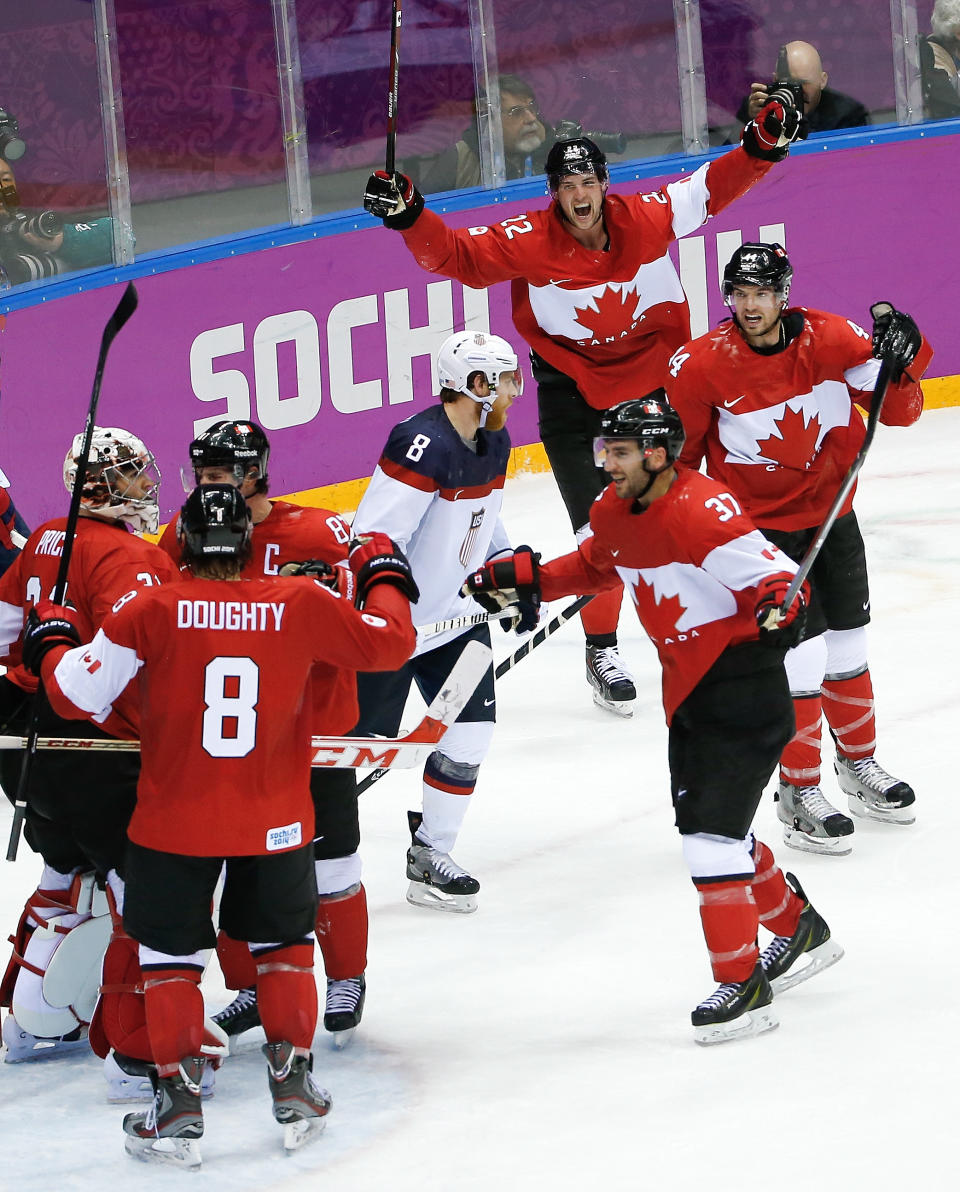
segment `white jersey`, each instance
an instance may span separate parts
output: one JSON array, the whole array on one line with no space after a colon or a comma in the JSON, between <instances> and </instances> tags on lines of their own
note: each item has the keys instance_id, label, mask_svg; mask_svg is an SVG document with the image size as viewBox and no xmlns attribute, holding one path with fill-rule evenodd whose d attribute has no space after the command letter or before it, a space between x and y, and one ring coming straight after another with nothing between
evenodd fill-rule
<instances>
[{"instance_id":1,"label":"white jersey","mask_svg":"<svg viewBox=\"0 0 960 1192\"><path fill-rule=\"evenodd\" d=\"M395 426L352 523L353 535L376 531L387 533L406 553L421 594L412 611L414 624L420 626L484 611L472 598L460 598L459 591L467 576L494 555L511 550L500 516L510 441L506 431L479 432L475 451L464 441L448 419L442 405L435 405ZM463 633L462 628L431 636L420 635L416 654L435 647Z\"/></svg>"}]
</instances>

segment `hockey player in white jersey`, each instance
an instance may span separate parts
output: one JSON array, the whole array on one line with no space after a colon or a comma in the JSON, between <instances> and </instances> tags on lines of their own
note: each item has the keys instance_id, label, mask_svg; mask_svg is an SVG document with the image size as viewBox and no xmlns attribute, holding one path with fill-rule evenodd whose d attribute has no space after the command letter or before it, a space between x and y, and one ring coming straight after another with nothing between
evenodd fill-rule
<instances>
[{"instance_id":1,"label":"hockey player in white jersey","mask_svg":"<svg viewBox=\"0 0 960 1192\"><path fill-rule=\"evenodd\" d=\"M501 336L461 331L444 341L436 358L441 402L399 423L392 431L352 525L355 539L375 530L387 533L407 555L421 592L413 611L415 625L425 625L482 611L475 602L458 595L466 576L483 562L511 549L499 516L511 442L505 428L509 407L522 388L516 352ZM408 901L414 905L464 913L475 911L479 883L450 858L491 739L496 716L493 665L424 767L422 812L408 811L411 843L407 853ZM469 640L491 643L488 624L421 637L413 658L395 674L358 674L359 732L396 735L412 680L428 703L438 691ZM515 625L518 632L535 627L539 611L531 605L524 607Z\"/></svg>"}]
</instances>

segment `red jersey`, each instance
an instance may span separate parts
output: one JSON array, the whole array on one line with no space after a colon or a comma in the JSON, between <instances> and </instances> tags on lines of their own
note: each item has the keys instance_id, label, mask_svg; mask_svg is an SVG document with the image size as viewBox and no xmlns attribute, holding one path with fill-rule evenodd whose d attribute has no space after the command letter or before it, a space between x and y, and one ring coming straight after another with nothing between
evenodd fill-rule
<instances>
[{"instance_id":1,"label":"red jersey","mask_svg":"<svg viewBox=\"0 0 960 1192\"><path fill-rule=\"evenodd\" d=\"M634 501L619 498L611 484L592 505L590 523L592 534L577 550L540 568L543 599L601 591L621 581L632 598L642 625L658 651L663 670L663 701L668 725L678 707L728 646L758 639L755 616L756 586L763 577L779 572L796 573L797 566L763 537L741 510L735 498L719 484L697 472L679 469L672 487L644 511L634 513Z\"/></svg>"},{"instance_id":2,"label":"red jersey","mask_svg":"<svg viewBox=\"0 0 960 1192\"><path fill-rule=\"evenodd\" d=\"M601 410L663 385L669 356L689 337L689 310L679 278L666 250L672 241L693 231L753 186L773 164L755 159L738 147L697 170L688 178L647 193L606 196L603 219L610 238L608 251L586 249L570 234L555 202L547 209L514 216L495 226L452 230L428 208L402 236L421 267L477 288L511 280L513 320L519 333L546 362L573 379L588 404Z\"/></svg>"},{"instance_id":3,"label":"red jersey","mask_svg":"<svg viewBox=\"0 0 960 1192\"><path fill-rule=\"evenodd\" d=\"M696 469L705 454L707 473L737 494L755 524L788 532L820 525L865 437L865 424L856 406L869 410L880 362L872 355L871 336L856 324L837 315L797 307L783 317L803 320L800 332L782 351L767 355L752 350L732 321L683 346L671 360L667 391L684 424L687 439L679 463ZM898 385L889 385L880 420L889 425L910 425L920 416L923 402L922 388L905 373ZM852 508L853 490L839 515Z\"/></svg>"},{"instance_id":4,"label":"red jersey","mask_svg":"<svg viewBox=\"0 0 960 1192\"><path fill-rule=\"evenodd\" d=\"M77 522L68 575L67 598L76 609L78 627L82 640L90 640L114 605L129 592L179 579L179 570L157 546L132 533L119 521L98 519L81 515ZM39 598L52 598L65 538L66 517L45 522L31 536L9 569L0 578L0 652L9 668L8 678L26 691L36 691L37 679L21 666L19 640L28 611ZM110 725L109 732L119 727Z\"/></svg>"},{"instance_id":5,"label":"red jersey","mask_svg":"<svg viewBox=\"0 0 960 1192\"><path fill-rule=\"evenodd\" d=\"M307 695L313 671L399 669L417 643L406 598L390 584L375 586L363 612L310 578L228 582L193 578L138 593L109 615L90 645L47 655L43 678L52 707L60 716L103 715L134 676L141 721L141 771L129 838L147 848L193 856L257 855L299 847L313 839L314 810L309 785L313 715Z\"/></svg>"}]
</instances>

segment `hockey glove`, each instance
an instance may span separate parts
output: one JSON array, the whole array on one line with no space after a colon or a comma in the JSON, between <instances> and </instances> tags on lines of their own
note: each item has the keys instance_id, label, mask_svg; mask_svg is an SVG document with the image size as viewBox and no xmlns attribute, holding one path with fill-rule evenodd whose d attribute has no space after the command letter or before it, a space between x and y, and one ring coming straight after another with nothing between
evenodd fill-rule
<instances>
[{"instance_id":1,"label":"hockey glove","mask_svg":"<svg viewBox=\"0 0 960 1192\"><path fill-rule=\"evenodd\" d=\"M59 646L73 648L81 644L81 638L75 623L76 609L54 604L48 600L41 600L29 611L22 639L22 656L24 667L36 676L40 678L43 659L50 650Z\"/></svg>"},{"instance_id":2,"label":"hockey glove","mask_svg":"<svg viewBox=\"0 0 960 1192\"><path fill-rule=\"evenodd\" d=\"M402 230L412 226L424 208L424 199L408 177L400 173L388 174L384 171L377 171L368 178L363 198L364 208L371 214L383 220L384 226L396 230Z\"/></svg>"},{"instance_id":3,"label":"hockey glove","mask_svg":"<svg viewBox=\"0 0 960 1192\"><path fill-rule=\"evenodd\" d=\"M779 572L766 577L758 584L755 612L761 642L787 649L797 645L802 637L810 595L809 583L804 582L788 610L783 610L782 605L795 575L789 572Z\"/></svg>"},{"instance_id":4,"label":"hockey glove","mask_svg":"<svg viewBox=\"0 0 960 1192\"><path fill-rule=\"evenodd\" d=\"M916 324L910 316L896 310L889 302L878 302L870 307L873 323L873 355L887 364L892 382L898 383L903 373L914 360L922 344L922 337Z\"/></svg>"},{"instance_id":5,"label":"hockey glove","mask_svg":"<svg viewBox=\"0 0 960 1192\"><path fill-rule=\"evenodd\" d=\"M527 632L535 628L539 620L541 599L539 576L540 554L533 551L529 546L522 545L511 555L486 562L481 568L469 576L461 589L461 595L472 595L486 611L495 614L512 607L517 607L517 615L511 623L517 633ZM512 627L510 622L505 622L505 628Z\"/></svg>"},{"instance_id":6,"label":"hockey glove","mask_svg":"<svg viewBox=\"0 0 960 1192\"><path fill-rule=\"evenodd\" d=\"M741 145L749 155L762 160L775 162L782 161L788 154L790 144L799 139L805 139L809 131L807 121L795 108L786 106L775 99L766 104L754 119L745 126L741 138Z\"/></svg>"},{"instance_id":7,"label":"hockey glove","mask_svg":"<svg viewBox=\"0 0 960 1192\"><path fill-rule=\"evenodd\" d=\"M355 599L356 591L356 576L346 567L337 565L335 566L319 559L311 559L299 562L289 562L282 565L278 574L283 577L307 576L352 603Z\"/></svg>"},{"instance_id":8,"label":"hockey glove","mask_svg":"<svg viewBox=\"0 0 960 1192\"><path fill-rule=\"evenodd\" d=\"M420 593L408 561L405 556L388 535L377 532L357 536L350 544L349 555L350 567L357 579L357 607L364 607L371 589L378 583L385 582L393 584L413 603L419 601Z\"/></svg>"}]
</instances>

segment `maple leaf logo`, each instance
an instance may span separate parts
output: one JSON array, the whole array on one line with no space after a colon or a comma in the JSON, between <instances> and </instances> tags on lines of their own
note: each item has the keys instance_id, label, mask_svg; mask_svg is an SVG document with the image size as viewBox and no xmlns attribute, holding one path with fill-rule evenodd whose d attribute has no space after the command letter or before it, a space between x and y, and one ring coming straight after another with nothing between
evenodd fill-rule
<instances>
[{"instance_id":1,"label":"maple leaf logo","mask_svg":"<svg viewBox=\"0 0 960 1192\"><path fill-rule=\"evenodd\" d=\"M658 596L654 587L647 583L643 577L639 577L634 587L636 602L643 622L653 640L673 635L680 620L688 610L677 594Z\"/></svg>"},{"instance_id":2,"label":"maple leaf logo","mask_svg":"<svg viewBox=\"0 0 960 1192\"><path fill-rule=\"evenodd\" d=\"M782 417L774 422L777 433L758 441L758 450L763 457L786 467L798 470L806 470L811 466L817 454L817 444L821 427L816 413L811 414L809 422L805 422L803 410L795 411L787 406Z\"/></svg>"},{"instance_id":3,"label":"maple leaf logo","mask_svg":"<svg viewBox=\"0 0 960 1192\"><path fill-rule=\"evenodd\" d=\"M609 338L617 338L630 329L635 321L635 313L639 295L635 288L625 288L621 290L608 286L600 297L592 297L585 307L575 307L574 314L576 321L590 332L593 339L602 340Z\"/></svg>"}]
</instances>

